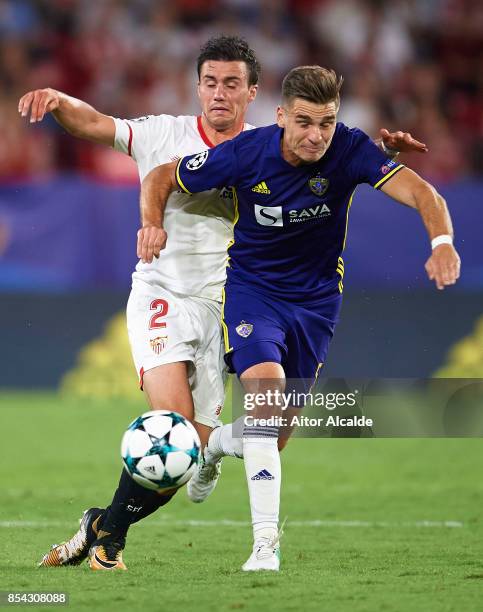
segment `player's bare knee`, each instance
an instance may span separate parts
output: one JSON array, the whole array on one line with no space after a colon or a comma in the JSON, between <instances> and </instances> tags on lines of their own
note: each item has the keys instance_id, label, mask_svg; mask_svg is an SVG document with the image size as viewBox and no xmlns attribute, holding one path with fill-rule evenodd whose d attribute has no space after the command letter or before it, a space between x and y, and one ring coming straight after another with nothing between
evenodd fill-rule
<instances>
[{"instance_id":1,"label":"player's bare knee","mask_svg":"<svg viewBox=\"0 0 483 612\"><path fill-rule=\"evenodd\" d=\"M275 381L281 380L280 384L284 386L285 374L283 368L280 363L272 362L266 362L264 363L260 363L250 367L243 371L240 378L244 385L249 384L254 384L254 381L260 380L270 380L272 385L277 383Z\"/></svg>"},{"instance_id":2,"label":"player's bare knee","mask_svg":"<svg viewBox=\"0 0 483 612\"><path fill-rule=\"evenodd\" d=\"M143 374L143 388L149 405L152 410L169 410L176 411L192 421L194 416L194 407L188 377L188 368L186 362L178 362L154 367Z\"/></svg>"}]
</instances>

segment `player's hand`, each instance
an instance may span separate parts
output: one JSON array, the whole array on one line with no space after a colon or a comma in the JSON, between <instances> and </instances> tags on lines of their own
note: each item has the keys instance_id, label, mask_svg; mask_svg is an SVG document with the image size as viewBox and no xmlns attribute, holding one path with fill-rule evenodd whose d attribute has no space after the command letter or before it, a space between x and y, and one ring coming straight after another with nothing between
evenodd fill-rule
<instances>
[{"instance_id":1,"label":"player's hand","mask_svg":"<svg viewBox=\"0 0 483 612\"><path fill-rule=\"evenodd\" d=\"M436 247L433 251L431 256L426 263L425 266L429 279L434 280L438 289L443 290L446 286L455 284L460 275L460 257L452 244L443 244Z\"/></svg>"},{"instance_id":2,"label":"player's hand","mask_svg":"<svg viewBox=\"0 0 483 612\"><path fill-rule=\"evenodd\" d=\"M42 120L47 112L50 112L58 108L60 104L60 96L58 91L50 88L43 89L38 89L27 93L19 99L18 110L22 117L26 117L30 110L30 124Z\"/></svg>"},{"instance_id":3,"label":"player's hand","mask_svg":"<svg viewBox=\"0 0 483 612\"><path fill-rule=\"evenodd\" d=\"M156 226L147 226L140 229L137 234L137 256L144 263L150 263L153 261L153 257L159 257L160 251L165 248L167 239L167 234L165 230Z\"/></svg>"},{"instance_id":4,"label":"player's hand","mask_svg":"<svg viewBox=\"0 0 483 612\"><path fill-rule=\"evenodd\" d=\"M412 137L410 133L399 131L390 133L387 129L381 129L380 134L386 148L401 152L417 152L424 153L428 151L428 148L425 144L418 141Z\"/></svg>"}]
</instances>

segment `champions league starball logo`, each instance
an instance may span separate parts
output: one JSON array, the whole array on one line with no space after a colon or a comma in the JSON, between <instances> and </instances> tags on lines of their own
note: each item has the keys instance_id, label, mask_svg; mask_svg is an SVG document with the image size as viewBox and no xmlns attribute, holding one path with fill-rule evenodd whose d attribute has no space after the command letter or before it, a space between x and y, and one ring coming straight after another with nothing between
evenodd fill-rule
<instances>
[{"instance_id":1,"label":"champions league starball logo","mask_svg":"<svg viewBox=\"0 0 483 612\"><path fill-rule=\"evenodd\" d=\"M199 169L205 163L208 156L208 150L199 153L189 159L186 164L186 168L191 171Z\"/></svg>"},{"instance_id":2,"label":"champions league starball logo","mask_svg":"<svg viewBox=\"0 0 483 612\"><path fill-rule=\"evenodd\" d=\"M329 179L323 178L319 174L309 180L309 185L312 192L317 196L321 196L325 194L329 186Z\"/></svg>"}]
</instances>

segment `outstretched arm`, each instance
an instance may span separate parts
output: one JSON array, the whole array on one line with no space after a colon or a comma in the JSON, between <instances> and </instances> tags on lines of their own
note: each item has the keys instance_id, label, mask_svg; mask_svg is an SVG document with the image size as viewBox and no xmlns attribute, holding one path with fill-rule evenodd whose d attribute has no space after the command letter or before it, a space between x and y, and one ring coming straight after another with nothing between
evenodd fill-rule
<instances>
[{"instance_id":1,"label":"outstretched arm","mask_svg":"<svg viewBox=\"0 0 483 612\"><path fill-rule=\"evenodd\" d=\"M163 227L165 207L170 193L177 188L176 178L175 174L177 162L172 162L155 168L142 180L140 200L141 227L137 235L137 256L145 263L151 263L154 257L158 257L161 250L165 248L167 235Z\"/></svg>"},{"instance_id":2,"label":"outstretched arm","mask_svg":"<svg viewBox=\"0 0 483 612\"><path fill-rule=\"evenodd\" d=\"M381 190L397 201L418 210L421 216L431 241L437 239L434 244L432 254L425 264L426 271L430 280L434 280L438 289L443 290L445 286L454 284L460 275L460 258L452 244L453 230L451 219L445 200L434 187L425 181L413 171L407 168L403 168L382 186Z\"/></svg>"},{"instance_id":3,"label":"outstretched arm","mask_svg":"<svg viewBox=\"0 0 483 612\"><path fill-rule=\"evenodd\" d=\"M30 123L42 121L46 113L51 112L57 122L73 136L89 140L98 143L113 146L115 135L115 124L112 118L99 112L87 103L56 90L48 88L30 91L19 99L18 110L22 117L27 117L30 111Z\"/></svg>"},{"instance_id":4,"label":"outstretched arm","mask_svg":"<svg viewBox=\"0 0 483 612\"><path fill-rule=\"evenodd\" d=\"M424 144L414 139L410 133L402 132L403 131L390 132L386 129L380 129L380 138L376 139L375 142L380 149L391 157L398 153L416 152L425 153L428 151L428 147Z\"/></svg>"}]
</instances>

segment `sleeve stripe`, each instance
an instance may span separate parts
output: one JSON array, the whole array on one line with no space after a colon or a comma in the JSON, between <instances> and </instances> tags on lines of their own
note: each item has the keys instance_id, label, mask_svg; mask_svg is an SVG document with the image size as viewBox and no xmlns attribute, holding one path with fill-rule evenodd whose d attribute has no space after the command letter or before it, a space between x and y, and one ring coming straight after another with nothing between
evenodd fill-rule
<instances>
[{"instance_id":1,"label":"sleeve stripe","mask_svg":"<svg viewBox=\"0 0 483 612\"><path fill-rule=\"evenodd\" d=\"M128 155L132 157L132 146L133 136L133 132L132 128L129 123L126 122L127 125L129 129L128 152Z\"/></svg>"},{"instance_id":2,"label":"sleeve stripe","mask_svg":"<svg viewBox=\"0 0 483 612\"><path fill-rule=\"evenodd\" d=\"M181 158L178 162L177 166L176 167L176 179L179 186L186 193L191 195L191 192L187 189L182 181L179 173L179 169L180 165L183 160L183 158Z\"/></svg>"},{"instance_id":3,"label":"sleeve stripe","mask_svg":"<svg viewBox=\"0 0 483 612\"><path fill-rule=\"evenodd\" d=\"M383 184L397 172L406 166L403 165L405 164L399 164L398 166L391 171L374 185L374 189L377 189Z\"/></svg>"}]
</instances>

